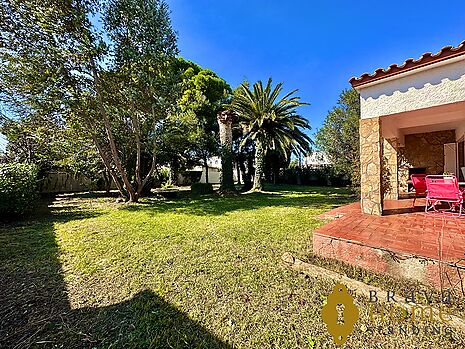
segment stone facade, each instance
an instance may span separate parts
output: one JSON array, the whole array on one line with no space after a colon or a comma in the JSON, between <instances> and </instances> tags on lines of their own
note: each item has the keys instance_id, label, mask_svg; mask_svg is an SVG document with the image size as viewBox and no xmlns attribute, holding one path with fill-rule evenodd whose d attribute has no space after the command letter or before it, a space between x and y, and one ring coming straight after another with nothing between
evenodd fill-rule
<instances>
[{"instance_id":1,"label":"stone facade","mask_svg":"<svg viewBox=\"0 0 465 349\"><path fill-rule=\"evenodd\" d=\"M444 144L449 143L454 143L456 138L455 135L455 130L443 131L405 135L405 147L399 148L398 161L398 170L399 192L404 193L408 192L409 168L426 168L426 174L442 174L444 170Z\"/></svg>"},{"instance_id":2,"label":"stone facade","mask_svg":"<svg viewBox=\"0 0 465 349\"><path fill-rule=\"evenodd\" d=\"M360 119L360 151L361 173L361 204L362 212L367 214L382 215L383 198L382 187L381 183L382 163L381 159L382 155L381 118L373 118L369 119Z\"/></svg>"},{"instance_id":3,"label":"stone facade","mask_svg":"<svg viewBox=\"0 0 465 349\"><path fill-rule=\"evenodd\" d=\"M363 213L381 215L383 198L397 200L401 194L408 193L409 168L426 168L426 174L442 174L444 170L444 144L455 142L455 131L451 130L405 135L405 146L400 148L398 138L385 139L381 136L381 118L360 119L360 149L361 171L361 207Z\"/></svg>"},{"instance_id":4,"label":"stone facade","mask_svg":"<svg viewBox=\"0 0 465 349\"><path fill-rule=\"evenodd\" d=\"M390 199L397 200L398 198L398 142L398 138L394 138L390 139L383 139L383 156L382 179L382 187L384 195L384 199Z\"/></svg>"}]
</instances>

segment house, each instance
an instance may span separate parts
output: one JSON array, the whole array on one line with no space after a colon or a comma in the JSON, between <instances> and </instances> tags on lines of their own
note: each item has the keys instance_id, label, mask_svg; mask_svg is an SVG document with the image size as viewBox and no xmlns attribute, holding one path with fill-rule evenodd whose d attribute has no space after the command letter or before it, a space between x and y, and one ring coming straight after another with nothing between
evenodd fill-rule
<instances>
[{"instance_id":1,"label":"house","mask_svg":"<svg viewBox=\"0 0 465 349\"><path fill-rule=\"evenodd\" d=\"M208 182L213 184L217 184L221 183L221 170L222 172L221 158L217 156L213 156L207 160L208 168ZM197 165L191 170L194 171L201 172L200 183L206 183L206 171L204 166ZM234 164L233 169L233 178L236 183L239 175L239 180L242 180L242 176L238 173L236 164Z\"/></svg>"},{"instance_id":2,"label":"house","mask_svg":"<svg viewBox=\"0 0 465 349\"><path fill-rule=\"evenodd\" d=\"M426 53L417 59L408 59L401 65L394 64L385 69L379 68L372 74L367 73L349 80L352 85L360 94L361 104L360 137L361 179L361 208L364 213L379 215L383 214L383 199L397 199L409 191L409 178L412 173L441 174L445 172L456 174L463 181L463 174L460 169L465 166L464 136L465 132L465 41L456 47L446 46L436 54Z\"/></svg>"},{"instance_id":3,"label":"house","mask_svg":"<svg viewBox=\"0 0 465 349\"><path fill-rule=\"evenodd\" d=\"M326 153L321 151L313 151L313 152L305 157L303 163L304 167L315 169L331 165L331 162L328 157Z\"/></svg>"},{"instance_id":4,"label":"house","mask_svg":"<svg viewBox=\"0 0 465 349\"><path fill-rule=\"evenodd\" d=\"M212 157L207 160L208 168L208 182L213 184L217 184L221 182L221 161L220 157L216 156ZM206 183L206 170L204 166L199 165L194 167L194 171L199 171L203 174L201 174L200 182L202 183Z\"/></svg>"},{"instance_id":5,"label":"house","mask_svg":"<svg viewBox=\"0 0 465 349\"><path fill-rule=\"evenodd\" d=\"M380 273L406 277L440 288L449 288L465 293L465 217L452 217L445 214L425 214L425 199L417 200L416 206L412 208L412 199L407 198L410 189L409 178L412 173L441 174L446 172L455 174L464 182L462 170L465 165L464 135L465 131L465 41L455 47L447 46L435 54L425 53L417 59L409 59L400 65L393 64L386 69L379 68L372 74L366 73L349 81L360 94L361 106L360 135L361 201L325 212L324 217L333 219L316 230L313 235L313 252L321 257L331 258Z\"/></svg>"}]
</instances>

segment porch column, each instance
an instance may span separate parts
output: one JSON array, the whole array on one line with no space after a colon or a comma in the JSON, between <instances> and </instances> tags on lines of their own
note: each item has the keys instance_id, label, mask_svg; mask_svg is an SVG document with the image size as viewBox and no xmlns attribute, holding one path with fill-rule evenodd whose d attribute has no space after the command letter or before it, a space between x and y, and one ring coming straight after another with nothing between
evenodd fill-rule
<instances>
[{"instance_id":1,"label":"porch column","mask_svg":"<svg viewBox=\"0 0 465 349\"><path fill-rule=\"evenodd\" d=\"M377 215L382 215L383 200L382 185L382 146L381 121L379 117L374 118L360 119L360 151L361 173L361 208L363 213Z\"/></svg>"},{"instance_id":2,"label":"porch column","mask_svg":"<svg viewBox=\"0 0 465 349\"><path fill-rule=\"evenodd\" d=\"M392 138L390 139L383 139L383 153L382 182L382 189L384 194L384 198L387 199L397 200L398 198L398 138Z\"/></svg>"}]
</instances>

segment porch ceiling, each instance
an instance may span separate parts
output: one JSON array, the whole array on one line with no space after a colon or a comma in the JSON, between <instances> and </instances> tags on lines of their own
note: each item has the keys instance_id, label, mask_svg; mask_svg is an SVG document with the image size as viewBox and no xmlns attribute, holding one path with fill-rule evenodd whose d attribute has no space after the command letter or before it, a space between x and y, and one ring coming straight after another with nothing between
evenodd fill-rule
<instances>
[{"instance_id":1,"label":"porch ceiling","mask_svg":"<svg viewBox=\"0 0 465 349\"><path fill-rule=\"evenodd\" d=\"M394 114L382 117L382 133L384 138L392 138L396 137L402 139L404 135L410 134L448 130L465 130L465 101L423 109Z\"/></svg>"}]
</instances>

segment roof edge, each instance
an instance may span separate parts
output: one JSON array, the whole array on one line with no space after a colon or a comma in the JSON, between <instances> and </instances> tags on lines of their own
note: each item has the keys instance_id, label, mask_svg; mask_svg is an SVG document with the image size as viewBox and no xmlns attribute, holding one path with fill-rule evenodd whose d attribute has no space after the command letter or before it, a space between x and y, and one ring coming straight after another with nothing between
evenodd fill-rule
<instances>
[{"instance_id":1,"label":"roof edge","mask_svg":"<svg viewBox=\"0 0 465 349\"><path fill-rule=\"evenodd\" d=\"M416 60L412 58L405 60L403 64L399 65L395 64L390 65L387 69L379 68L375 70L373 74L365 73L358 77L352 77L349 81L353 88L359 87L368 83L383 79L409 71L423 67L463 55L465 55L465 39L457 47L449 46L443 47L438 53L434 54L430 52L424 53L421 57Z\"/></svg>"}]
</instances>

